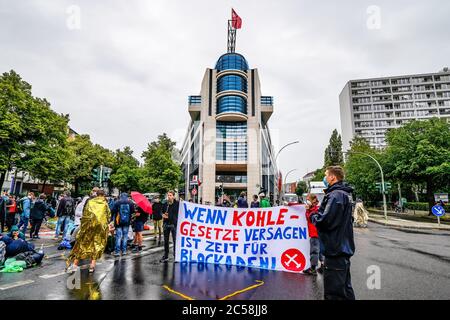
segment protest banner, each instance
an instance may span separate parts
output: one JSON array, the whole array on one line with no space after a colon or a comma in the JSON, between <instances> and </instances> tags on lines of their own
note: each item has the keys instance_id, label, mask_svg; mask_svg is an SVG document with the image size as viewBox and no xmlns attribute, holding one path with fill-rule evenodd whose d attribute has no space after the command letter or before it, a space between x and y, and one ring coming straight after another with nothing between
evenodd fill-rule
<instances>
[{"instance_id":1,"label":"protest banner","mask_svg":"<svg viewBox=\"0 0 450 320\"><path fill-rule=\"evenodd\" d=\"M179 262L189 262L223 264L292 272L299 272L310 267L309 244L309 238L304 205L248 209L207 206L183 201L180 205L177 228L176 253L175 260Z\"/></svg>"}]
</instances>

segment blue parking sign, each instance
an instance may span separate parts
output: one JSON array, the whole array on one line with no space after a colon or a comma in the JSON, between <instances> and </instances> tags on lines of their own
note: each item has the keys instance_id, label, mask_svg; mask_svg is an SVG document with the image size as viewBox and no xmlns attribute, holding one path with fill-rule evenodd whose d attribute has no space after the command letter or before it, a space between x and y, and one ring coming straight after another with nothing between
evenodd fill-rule
<instances>
[{"instance_id":1,"label":"blue parking sign","mask_svg":"<svg viewBox=\"0 0 450 320\"><path fill-rule=\"evenodd\" d=\"M442 206L438 205L436 205L432 207L432 212L435 216L440 217L444 216L445 214L445 210Z\"/></svg>"}]
</instances>

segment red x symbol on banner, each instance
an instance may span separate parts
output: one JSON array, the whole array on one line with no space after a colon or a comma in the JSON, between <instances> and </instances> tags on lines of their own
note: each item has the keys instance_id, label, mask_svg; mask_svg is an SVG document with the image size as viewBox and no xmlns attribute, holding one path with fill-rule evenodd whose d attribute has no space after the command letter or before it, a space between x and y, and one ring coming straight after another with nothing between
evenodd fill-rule
<instances>
[{"instance_id":1,"label":"red x symbol on banner","mask_svg":"<svg viewBox=\"0 0 450 320\"><path fill-rule=\"evenodd\" d=\"M305 268L306 262L305 258L301 251L295 248L293 248L286 250L281 256L281 262L284 268L290 271L299 272L301 271Z\"/></svg>"}]
</instances>

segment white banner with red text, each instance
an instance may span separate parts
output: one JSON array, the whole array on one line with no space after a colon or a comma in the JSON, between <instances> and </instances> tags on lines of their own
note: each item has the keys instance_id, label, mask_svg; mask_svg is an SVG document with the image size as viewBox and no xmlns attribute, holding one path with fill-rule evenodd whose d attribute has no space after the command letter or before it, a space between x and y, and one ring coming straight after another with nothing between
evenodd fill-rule
<instances>
[{"instance_id":1,"label":"white banner with red text","mask_svg":"<svg viewBox=\"0 0 450 320\"><path fill-rule=\"evenodd\" d=\"M307 222L303 205L262 208L234 208L209 206L182 201L180 205L177 228L176 253L175 260L179 262L191 262L221 264L293 272L299 272L310 267L310 248Z\"/></svg>"}]
</instances>

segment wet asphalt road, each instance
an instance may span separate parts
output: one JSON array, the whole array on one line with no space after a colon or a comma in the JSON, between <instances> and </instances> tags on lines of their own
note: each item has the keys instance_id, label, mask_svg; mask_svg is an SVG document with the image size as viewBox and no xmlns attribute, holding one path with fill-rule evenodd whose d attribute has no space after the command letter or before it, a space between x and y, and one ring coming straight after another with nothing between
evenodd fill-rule
<instances>
[{"instance_id":1,"label":"wet asphalt road","mask_svg":"<svg viewBox=\"0 0 450 320\"><path fill-rule=\"evenodd\" d=\"M298 299L313 300L322 299L323 291L322 275L315 277L292 273L212 265L160 263L162 245L147 238L145 252L138 254L132 254L118 259L108 255L101 261L93 275L89 275L86 269L71 277L64 273L65 259L60 255L64 253L56 250L53 240L46 240L49 246L46 252L49 258L44 260L41 266L15 274L0 274L0 299L165 299L218 299L222 298L243 300L254 299ZM390 229L376 224L370 224L368 229L355 229L357 252L352 259L352 280L357 299L450 299L450 233L441 231L423 232ZM380 289L369 289L367 285L368 266L378 266L380 271ZM248 290L241 293L236 292L246 288Z\"/></svg>"}]
</instances>

